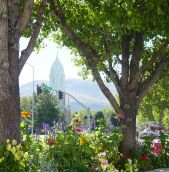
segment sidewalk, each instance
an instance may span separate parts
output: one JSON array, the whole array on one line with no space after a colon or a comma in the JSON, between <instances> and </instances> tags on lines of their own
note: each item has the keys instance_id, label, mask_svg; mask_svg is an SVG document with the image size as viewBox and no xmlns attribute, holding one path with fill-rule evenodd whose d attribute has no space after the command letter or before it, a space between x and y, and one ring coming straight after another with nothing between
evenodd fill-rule
<instances>
[{"instance_id":1,"label":"sidewalk","mask_svg":"<svg viewBox=\"0 0 169 172\"><path fill-rule=\"evenodd\" d=\"M147 171L150 172L169 172L169 168L160 168L162 169L151 170L153 171Z\"/></svg>"}]
</instances>

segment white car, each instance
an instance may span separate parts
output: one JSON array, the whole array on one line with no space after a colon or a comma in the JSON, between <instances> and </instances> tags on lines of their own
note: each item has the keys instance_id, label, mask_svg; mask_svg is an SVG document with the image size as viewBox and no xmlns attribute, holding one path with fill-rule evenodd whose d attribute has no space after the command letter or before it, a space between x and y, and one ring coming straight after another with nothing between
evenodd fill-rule
<instances>
[{"instance_id":1,"label":"white car","mask_svg":"<svg viewBox=\"0 0 169 172\"><path fill-rule=\"evenodd\" d=\"M156 130L154 130L154 131L149 128L145 128L143 131L139 132L139 134L140 138L149 137L159 137L160 135L160 131Z\"/></svg>"}]
</instances>

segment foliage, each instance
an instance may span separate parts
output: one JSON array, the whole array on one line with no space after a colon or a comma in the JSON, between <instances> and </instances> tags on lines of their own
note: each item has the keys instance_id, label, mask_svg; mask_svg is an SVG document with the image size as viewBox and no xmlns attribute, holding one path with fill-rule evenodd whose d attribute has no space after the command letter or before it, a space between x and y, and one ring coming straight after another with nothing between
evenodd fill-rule
<instances>
[{"instance_id":1,"label":"foliage","mask_svg":"<svg viewBox=\"0 0 169 172\"><path fill-rule=\"evenodd\" d=\"M168 157L169 159L169 145L168 136L164 136L162 133L159 139L159 142L154 142L153 139L149 138L145 138L145 142L146 143L138 144L137 150L129 160L127 164L126 162L126 166L128 169L132 169L133 171L137 169L139 171L146 171L161 168L168 168L169 166Z\"/></svg>"},{"instance_id":2,"label":"foliage","mask_svg":"<svg viewBox=\"0 0 169 172\"><path fill-rule=\"evenodd\" d=\"M55 96L54 96L48 91L43 90L41 94L39 95L35 95L35 106L34 119L34 124L35 128L40 128L42 127L42 123L44 122L50 125L52 125L52 122L53 120L58 121L59 117L59 108L57 104ZM30 97L24 97L22 98L21 99L21 108L23 111L27 111L31 112L32 110L32 105Z\"/></svg>"},{"instance_id":3,"label":"foliage","mask_svg":"<svg viewBox=\"0 0 169 172\"><path fill-rule=\"evenodd\" d=\"M30 170L29 169L29 162L30 158L28 152L25 152L21 144L18 144L16 140L10 141L11 140L7 140L7 145L0 145L0 171L10 172L14 172L16 171L21 172Z\"/></svg>"},{"instance_id":4,"label":"foliage","mask_svg":"<svg viewBox=\"0 0 169 172\"><path fill-rule=\"evenodd\" d=\"M166 111L169 109L168 107L169 99L167 95L169 94L168 89L167 89L169 84L168 81L168 69L166 69L165 72L161 73L161 75L160 79L152 88L144 99L139 109L139 123L143 122L144 121L155 121L153 120L160 122L162 125L163 123L166 128L167 126L168 121L167 119L167 115Z\"/></svg>"},{"instance_id":5,"label":"foliage","mask_svg":"<svg viewBox=\"0 0 169 172\"><path fill-rule=\"evenodd\" d=\"M118 161L119 156L118 149L119 142L121 139L120 135L116 132L112 132L109 136L104 134L101 130L94 132L91 136L86 134L81 131L75 131L72 127L68 127L65 134L63 134L60 132L57 133L56 143L55 144L51 146L49 144L49 149L46 155L46 161L52 161L53 166L59 170L57 171L73 171L71 172L80 171L89 171L92 169L104 169L112 167L113 168L113 164Z\"/></svg>"},{"instance_id":6,"label":"foliage","mask_svg":"<svg viewBox=\"0 0 169 172\"><path fill-rule=\"evenodd\" d=\"M126 117L123 121L123 125L127 129L122 131L125 136L122 146L123 153L128 154L130 149L135 148L135 144L136 116L138 111L138 107L149 90L157 80L160 74L169 63L169 37L168 26L169 22L168 18L169 14L168 8L169 4L167 0L158 1L158 0L141 1L131 0L112 0L95 1L88 0L84 1L64 0L50 0L51 10L58 24L59 29L54 35L54 41L71 49L75 56L74 60L76 65L82 68L83 72L82 74L86 79L91 73L97 82L102 91L118 114L125 114ZM106 86L105 82L113 83L115 86L118 93L118 98L116 98ZM133 141L127 140L128 136L130 136Z\"/></svg>"},{"instance_id":7,"label":"foliage","mask_svg":"<svg viewBox=\"0 0 169 172\"><path fill-rule=\"evenodd\" d=\"M94 121L95 125L94 128L97 127L99 127L99 125L105 125L105 120L104 115L102 111L98 111L95 115L94 117Z\"/></svg>"},{"instance_id":8,"label":"foliage","mask_svg":"<svg viewBox=\"0 0 169 172\"><path fill-rule=\"evenodd\" d=\"M55 21L55 20L51 14L50 16L50 10L48 5L47 5L44 11L44 14L42 23L41 28L41 32L40 32L37 40L35 46L34 50L38 53L40 50L41 49L45 47L45 46L44 42L43 42L45 38L49 38L51 33L54 32L56 32L58 30L58 26ZM35 21L37 17L38 11L39 6L41 1L38 0L33 3L33 7L32 14L30 18L29 22L22 35L22 36L26 38L30 38L34 29ZM24 5L25 1L23 4Z\"/></svg>"},{"instance_id":9,"label":"foliage","mask_svg":"<svg viewBox=\"0 0 169 172\"><path fill-rule=\"evenodd\" d=\"M58 121L59 118L58 113L59 115L59 110L57 104L55 96L54 96L49 92L42 92L41 94L36 97L36 101L35 116L35 127L40 128L41 128L43 122L48 123L46 124L52 125L52 120L55 119L55 121Z\"/></svg>"},{"instance_id":10,"label":"foliage","mask_svg":"<svg viewBox=\"0 0 169 172\"><path fill-rule=\"evenodd\" d=\"M11 141L8 140L6 145L0 145L0 171L13 172L16 171L27 171L31 172L36 171L42 172L53 171L58 172L67 171L73 172L104 171L111 171L116 172L121 170L127 172L140 171L144 171L161 168L165 168L169 167L168 157L169 155L169 144L168 137L161 135L160 138L160 146L153 144L152 139L150 138L146 138L144 143L139 143L136 152L133 152L132 156L129 158L124 166L119 166L120 158L122 157L118 150L122 137L118 130L113 130L109 133L106 134L105 126L101 126L98 130L93 132L89 135L83 131L76 131L73 126L68 126L65 133L59 131L55 132L56 136L55 138L49 137L49 139L41 141L42 138L36 139L27 135L26 139L22 143L18 144L15 140Z\"/></svg>"},{"instance_id":11,"label":"foliage","mask_svg":"<svg viewBox=\"0 0 169 172\"><path fill-rule=\"evenodd\" d=\"M168 36L167 25L168 21L165 16L167 16L168 12L167 8L168 4L166 0L161 1L163 2L155 1L143 1L145 2L137 1L118 1L116 0L111 2L107 0L101 2L95 1L75 1L61 0L62 9L66 23L72 29L76 35L94 50L98 53L100 60L98 64L98 69L102 72L104 72L104 68L107 67L107 63L110 57L113 62L113 68L116 64L120 64L120 60L118 60L118 56L122 54L121 43L121 39L123 35L132 34L133 37L135 32L145 32L145 46L142 53L142 63L145 63L150 57L153 50L156 49L159 44L162 43L165 36ZM56 42L68 47L77 55L79 53L81 57L84 57L80 48L76 46L74 41L70 39L68 35L59 24L60 29L54 34ZM75 64L82 68L84 71L84 77L89 74L91 69L87 64L86 59L75 56ZM111 78L104 76L108 79L106 80L111 82ZM133 42L130 48L133 49ZM110 51L107 56L107 51ZM57 8L57 3L55 3L55 4ZM152 19L152 13L154 14ZM161 24L159 26L159 20ZM148 44L149 41L152 44ZM106 46L106 41L108 45Z\"/></svg>"},{"instance_id":12,"label":"foliage","mask_svg":"<svg viewBox=\"0 0 169 172\"><path fill-rule=\"evenodd\" d=\"M25 97L21 97L20 100L20 105L21 111L25 111L30 112L32 111L32 97L30 96L23 96Z\"/></svg>"},{"instance_id":13,"label":"foliage","mask_svg":"<svg viewBox=\"0 0 169 172\"><path fill-rule=\"evenodd\" d=\"M112 114L115 114L114 110L111 108L105 108L100 110L103 112L105 119L106 126L109 126L110 124L110 122Z\"/></svg>"}]
</instances>

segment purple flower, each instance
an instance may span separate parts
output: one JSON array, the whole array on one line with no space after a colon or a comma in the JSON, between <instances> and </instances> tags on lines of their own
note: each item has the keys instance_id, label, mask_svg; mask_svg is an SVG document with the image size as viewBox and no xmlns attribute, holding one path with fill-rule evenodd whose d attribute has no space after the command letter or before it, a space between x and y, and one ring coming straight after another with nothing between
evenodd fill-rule
<instances>
[{"instance_id":1,"label":"purple flower","mask_svg":"<svg viewBox=\"0 0 169 172\"><path fill-rule=\"evenodd\" d=\"M54 119L53 117L52 120L53 125L55 125L56 121L55 117Z\"/></svg>"},{"instance_id":2,"label":"purple flower","mask_svg":"<svg viewBox=\"0 0 169 172\"><path fill-rule=\"evenodd\" d=\"M52 131L51 126L50 128L49 124L43 123L42 126L45 133L49 132L47 131Z\"/></svg>"}]
</instances>

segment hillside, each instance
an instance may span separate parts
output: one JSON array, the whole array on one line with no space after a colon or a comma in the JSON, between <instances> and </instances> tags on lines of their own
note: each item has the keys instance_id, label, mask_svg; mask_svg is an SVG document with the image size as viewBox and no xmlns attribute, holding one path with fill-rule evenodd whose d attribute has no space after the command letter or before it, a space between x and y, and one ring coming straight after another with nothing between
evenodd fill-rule
<instances>
[{"instance_id":1,"label":"hillside","mask_svg":"<svg viewBox=\"0 0 169 172\"><path fill-rule=\"evenodd\" d=\"M110 107L110 105L106 98L100 90L100 89L97 84L97 83L87 80L73 79L67 79L66 82L66 92L72 95L82 103L86 106L90 108L91 110L95 110L96 111L103 108ZM20 93L21 97L25 96L32 95L32 82L20 86ZM81 109L81 106L72 99L70 99L70 106L72 111L76 111ZM47 81L41 81L37 80L39 81L35 81L34 86L35 84L35 92L36 90L36 85L39 85L43 83L48 84L50 83ZM107 85L113 94L115 94L116 93L115 88L111 85L109 84Z\"/></svg>"}]
</instances>

